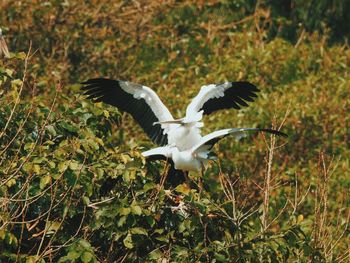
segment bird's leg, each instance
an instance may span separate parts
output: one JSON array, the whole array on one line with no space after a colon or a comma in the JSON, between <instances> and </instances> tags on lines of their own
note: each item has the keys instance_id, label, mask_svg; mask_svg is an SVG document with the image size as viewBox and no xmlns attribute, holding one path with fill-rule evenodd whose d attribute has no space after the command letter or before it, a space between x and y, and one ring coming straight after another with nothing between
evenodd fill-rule
<instances>
[{"instance_id":1,"label":"bird's leg","mask_svg":"<svg viewBox=\"0 0 350 263\"><path fill-rule=\"evenodd\" d=\"M204 175L205 169L205 167L202 161L201 164L201 176L199 178L198 184L199 190L199 194L201 194L203 187L203 182L202 180Z\"/></svg>"},{"instance_id":2,"label":"bird's leg","mask_svg":"<svg viewBox=\"0 0 350 263\"><path fill-rule=\"evenodd\" d=\"M182 172L184 173L184 175L185 181L188 186L190 186L190 180L188 174L189 176L189 172L187 171Z\"/></svg>"}]
</instances>

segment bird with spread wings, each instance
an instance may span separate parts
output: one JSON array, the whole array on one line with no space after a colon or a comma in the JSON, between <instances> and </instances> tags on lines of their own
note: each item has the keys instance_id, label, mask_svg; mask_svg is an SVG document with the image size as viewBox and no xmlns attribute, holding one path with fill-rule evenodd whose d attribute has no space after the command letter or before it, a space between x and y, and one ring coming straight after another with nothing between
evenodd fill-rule
<instances>
[{"instance_id":1,"label":"bird with spread wings","mask_svg":"<svg viewBox=\"0 0 350 263\"><path fill-rule=\"evenodd\" d=\"M125 81L102 78L95 78L83 82L82 90L86 96L94 102L103 102L116 107L120 110L130 113L136 121L155 144L160 146L142 153L145 158L149 160L157 160L162 159L170 161L172 170L186 172L194 170L200 170L207 161L211 159L213 155L211 151L213 146L221 139L229 135L240 136L246 132L264 132L286 137L287 135L277 130L258 128L232 128L219 130L204 136L201 135L201 129L203 126L202 119L203 115L207 115L219 110L232 108L239 109L246 106L256 98L259 90L256 86L248 82L239 81L237 82L227 82L220 84L213 84L202 86L200 91L187 107L185 117L178 119L174 119L170 112L153 90L143 85Z\"/></svg>"}]
</instances>

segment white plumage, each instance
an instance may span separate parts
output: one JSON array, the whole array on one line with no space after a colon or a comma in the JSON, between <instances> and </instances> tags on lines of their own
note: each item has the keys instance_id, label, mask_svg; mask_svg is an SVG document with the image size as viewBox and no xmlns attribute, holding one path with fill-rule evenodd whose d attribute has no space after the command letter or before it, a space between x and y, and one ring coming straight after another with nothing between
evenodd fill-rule
<instances>
[{"instance_id":1,"label":"white plumage","mask_svg":"<svg viewBox=\"0 0 350 263\"><path fill-rule=\"evenodd\" d=\"M199 93L188 106L186 110L186 117L179 119L174 119L170 112L165 106L154 91L147 87L142 85L126 81L99 78L97 79L91 79L83 83L82 89L89 98L96 102L102 101L106 103L117 107L123 111L129 112L140 125L151 139L154 142L162 147L155 148L142 153L148 159L164 159L172 161L175 169L184 171L199 170L211 157L210 151L215 143L219 140L231 134L238 135L248 131L260 131L282 136L287 136L283 133L272 129L248 128L219 130L202 137L200 128L203 127L202 119L203 115L212 113L218 110L232 108L239 109L243 106L248 106L247 102L253 101L259 91L254 85L248 82L226 82L222 84L212 84L202 87Z\"/></svg>"}]
</instances>

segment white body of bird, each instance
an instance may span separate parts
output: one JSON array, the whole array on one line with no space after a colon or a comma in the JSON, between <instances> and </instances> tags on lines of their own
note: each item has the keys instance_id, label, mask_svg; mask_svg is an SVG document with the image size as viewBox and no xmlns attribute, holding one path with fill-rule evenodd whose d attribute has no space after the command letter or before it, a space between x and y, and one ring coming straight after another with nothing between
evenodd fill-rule
<instances>
[{"instance_id":1,"label":"white body of bird","mask_svg":"<svg viewBox=\"0 0 350 263\"><path fill-rule=\"evenodd\" d=\"M168 144L172 146L175 146L181 151L187 150L199 142L202 137L201 134L200 127L196 127L198 123L189 123L187 124L180 124L176 126L178 127L173 127L168 133Z\"/></svg>"},{"instance_id":2,"label":"white body of bird","mask_svg":"<svg viewBox=\"0 0 350 263\"><path fill-rule=\"evenodd\" d=\"M201 169L202 165L206 163L206 160L202 159L203 158L198 158L197 153L196 153L191 149L181 151L175 146L166 146L162 147L158 147L144 152L141 154L146 158L154 156L164 156L165 158L173 161L175 169L185 171L197 171Z\"/></svg>"},{"instance_id":3,"label":"white body of bird","mask_svg":"<svg viewBox=\"0 0 350 263\"><path fill-rule=\"evenodd\" d=\"M179 151L179 149L173 146L172 151L172 161L173 159L175 169L185 171L197 171L201 169L204 164L203 160L197 158L196 154L191 150Z\"/></svg>"}]
</instances>

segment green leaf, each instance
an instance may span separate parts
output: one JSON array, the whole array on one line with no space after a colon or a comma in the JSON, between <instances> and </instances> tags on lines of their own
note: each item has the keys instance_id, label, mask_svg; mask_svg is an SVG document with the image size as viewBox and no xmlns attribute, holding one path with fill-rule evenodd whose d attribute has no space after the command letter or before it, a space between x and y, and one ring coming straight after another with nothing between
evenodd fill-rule
<instances>
[{"instance_id":1,"label":"green leaf","mask_svg":"<svg viewBox=\"0 0 350 263\"><path fill-rule=\"evenodd\" d=\"M15 79L11 81L12 86L21 86L23 82L21 82L23 81L19 79Z\"/></svg>"},{"instance_id":2,"label":"green leaf","mask_svg":"<svg viewBox=\"0 0 350 263\"><path fill-rule=\"evenodd\" d=\"M63 128L72 133L74 133L78 132L78 127L74 126L73 125L66 122L62 122L61 121L60 126Z\"/></svg>"},{"instance_id":3,"label":"green leaf","mask_svg":"<svg viewBox=\"0 0 350 263\"><path fill-rule=\"evenodd\" d=\"M146 235L146 236L148 235L147 231L143 228L139 227L133 227L135 228L131 228L130 231L132 234Z\"/></svg>"},{"instance_id":4,"label":"green leaf","mask_svg":"<svg viewBox=\"0 0 350 263\"><path fill-rule=\"evenodd\" d=\"M108 111L107 110L103 110L103 113L106 118L109 118L110 115Z\"/></svg>"},{"instance_id":5,"label":"green leaf","mask_svg":"<svg viewBox=\"0 0 350 263\"><path fill-rule=\"evenodd\" d=\"M83 239L80 239L79 241L79 245L81 245L84 249L89 250L91 249L91 246L89 242Z\"/></svg>"},{"instance_id":6,"label":"green leaf","mask_svg":"<svg viewBox=\"0 0 350 263\"><path fill-rule=\"evenodd\" d=\"M47 175L40 178L40 183L39 185L40 189L44 189L45 188L47 184L49 184L51 180L51 176L49 175Z\"/></svg>"},{"instance_id":7,"label":"green leaf","mask_svg":"<svg viewBox=\"0 0 350 263\"><path fill-rule=\"evenodd\" d=\"M123 174L123 180L128 183L130 182L130 174L128 170L126 170Z\"/></svg>"},{"instance_id":8,"label":"green leaf","mask_svg":"<svg viewBox=\"0 0 350 263\"><path fill-rule=\"evenodd\" d=\"M28 162L23 165L23 170L28 173L32 170L33 164L32 163L28 163Z\"/></svg>"},{"instance_id":9,"label":"green leaf","mask_svg":"<svg viewBox=\"0 0 350 263\"><path fill-rule=\"evenodd\" d=\"M78 163L75 161L71 161L69 164L69 168L72 170L76 170L80 169L80 167L79 163Z\"/></svg>"},{"instance_id":10,"label":"green leaf","mask_svg":"<svg viewBox=\"0 0 350 263\"><path fill-rule=\"evenodd\" d=\"M157 240L162 242L169 243L169 238L168 238L165 236L159 236L155 238Z\"/></svg>"},{"instance_id":11,"label":"green leaf","mask_svg":"<svg viewBox=\"0 0 350 263\"><path fill-rule=\"evenodd\" d=\"M56 163L52 161L49 161L48 163L50 168L52 169L56 167Z\"/></svg>"},{"instance_id":12,"label":"green leaf","mask_svg":"<svg viewBox=\"0 0 350 263\"><path fill-rule=\"evenodd\" d=\"M89 205L90 204L90 200L89 197L85 196L82 197L83 202L85 205Z\"/></svg>"},{"instance_id":13,"label":"green leaf","mask_svg":"<svg viewBox=\"0 0 350 263\"><path fill-rule=\"evenodd\" d=\"M190 193L191 189L186 183L184 183L179 185L175 188L177 192L187 195Z\"/></svg>"},{"instance_id":14,"label":"green leaf","mask_svg":"<svg viewBox=\"0 0 350 263\"><path fill-rule=\"evenodd\" d=\"M131 249L133 248L132 237L130 233L124 238L123 243L125 247Z\"/></svg>"},{"instance_id":15,"label":"green leaf","mask_svg":"<svg viewBox=\"0 0 350 263\"><path fill-rule=\"evenodd\" d=\"M46 228L46 232L47 230L46 234L49 235L53 234L53 233L57 232L61 225L60 222L56 221L49 221L48 223L47 221Z\"/></svg>"},{"instance_id":16,"label":"green leaf","mask_svg":"<svg viewBox=\"0 0 350 263\"><path fill-rule=\"evenodd\" d=\"M142 214L142 210L140 206L136 205L132 206L131 207L131 213L136 215L140 215Z\"/></svg>"},{"instance_id":17,"label":"green leaf","mask_svg":"<svg viewBox=\"0 0 350 263\"><path fill-rule=\"evenodd\" d=\"M45 161L47 161L47 159L43 157L37 157L33 159L32 163L36 164L40 164L44 162Z\"/></svg>"},{"instance_id":18,"label":"green leaf","mask_svg":"<svg viewBox=\"0 0 350 263\"><path fill-rule=\"evenodd\" d=\"M40 174L41 169L39 165L38 164L34 164L33 166L33 170L36 174Z\"/></svg>"},{"instance_id":19,"label":"green leaf","mask_svg":"<svg viewBox=\"0 0 350 263\"><path fill-rule=\"evenodd\" d=\"M89 263L93 258L93 254L89 252L86 251L86 253L85 251L81 257L81 260L85 263Z\"/></svg>"},{"instance_id":20,"label":"green leaf","mask_svg":"<svg viewBox=\"0 0 350 263\"><path fill-rule=\"evenodd\" d=\"M165 231L165 230L161 228L157 228L159 229L154 230L154 233L161 234Z\"/></svg>"},{"instance_id":21,"label":"green leaf","mask_svg":"<svg viewBox=\"0 0 350 263\"><path fill-rule=\"evenodd\" d=\"M40 258L40 256L28 256L27 255L26 260L25 262L28 263L45 263L44 259Z\"/></svg>"},{"instance_id":22,"label":"green leaf","mask_svg":"<svg viewBox=\"0 0 350 263\"><path fill-rule=\"evenodd\" d=\"M6 74L11 77L13 76L14 70L7 68L6 67L5 72ZM3 68L0 69L3 70Z\"/></svg>"},{"instance_id":23,"label":"green leaf","mask_svg":"<svg viewBox=\"0 0 350 263\"><path fill-rule=\"evenodd\" d=\"M160 259L164 257L164 254L158 249L156 249L154 250L148 254L148 258L152 260L156 260Z\"/></svg>"},{"instance_id":24,"label":"green leaf","mask_svg":"<svg viewBox=\"0 0 350 263\"><path fill-rule=\"evenodd\" d=\"M218 260L220 262L230 262L226 259L228 258L224 255L219 253L216 253L214 254L217 261Z\"/></svg>"},{"instance_id":25,"label":"green leaf","mask_svg":"<svg viewBox=\"0 0 350 263\"><path fill-rule=\"evenodd\" d=\"M130 214L131 210L129 207L125 208L123 207L119 209L119 215L126 215Z\"/></svg>"},{"instance_id":26,"label":"green leaf","mask_svg":"<svg viewBox=\"0 0 350 263\"><path fill-rule=\"evenodd\" d=\"M64 162L60 162L58 165L58 169L60 173L64 172L67 168L68 166L68 162L66 161Z\"/></svg>"},{"instance_id":27,"label":"green leaf","mask_svg":"<svg viewBox=\"0 0 350 263\"><path fill-rule=\"evenodd\" d=\"M143 190L146 192L152 189L156 188L156 184L152 182L151 183L147 183L143 186Z\"/></svg>"},{"instance_id":28,"label":"green leaf","mask_svg":"<svg viewBox=\"0 0 350 263\"><path fill-rule=\"evenodd\" d=\"M6 239L8 244L11 245L17 245L18 241L16 237L16 236L11 233L8 234Z\"/></svg>"},{"instance_id":29,"label":"green leaf","mask_svg":"<svg viewBox=\"0 0 350 263\"><path fill-rule=\"evenodd\" d=\"M11 187L16 184L16 180L12 178L13 179L8 180L6 184L6 186L10 188Z\"/></svg>"},{"instance_id":30,"label":"green leaf","mask_svg":"<svg viewBox=\"0 0 350 263\"><path fill-rule=\"evenodd\" d=\"M152 227L154 226L156 222L154 218L151 216L147 216L146 219L147 223Z\"/></svg>"},{"instance_id":31,"label":"green leaf","mask_svg":"<svg viewBox=\"0 0 350 263\"><path fill-rule=\"evenodd\" d=\"M25 149L26 151L31 149L36 145L33 143L26 143L24 147L24 151Z\"/></svg>"},{"instance_id":32,"label":"green leaf","mask_svg":"<svg viewBox=\"0 0 350 263\"><path fill-rule=\"evenodd\" d=\"M127 217L128 216L123 216L118 220L117 225L119 227L120 227L124 225L126 221Z\"/></svg>"},{"instance_id":33,"label":"green leaf","mask_svg":"<svg viewBox=\"0 0 350 263\"><path fill-rule=\"evenodd\" d=\"M66 256L68 260L73 261L74 261L80 257L80 253L79 253L75 251L71 251L66 255L68 256Z\"/></svg>"},{"instance_id":34,"label":"green leaf","mask_svg":"<svg viewBox=\"0 0 350 263\"><path fill-rule=\"evenodd\" d=\"M105 171L101 168L97 168L96 170L98 177L99 178L103 178L104 172Z\"/></svg>"},{"instance_id":35,"label":"green leaf","mask_svg":"<svg viewBox=\"0 0 350 263\"><path fill-rule=\"evenodd\" d=\"M98 142L97 144L94 140L90 139L89 139L86 141L89 146L94 150L98 150L99 148Z\"/></svg>"},{"instance_id":36,"label":"green leaf","mask_svg":"<svg viewBox=\"0 0 350 263\"><path fill-rule=\"evenodd\" d=\"M27 56L25 52L18 52L14 53L11 53L13 57L21 60L24 60L26 57Z\"/></svg>"},{"instance_id":37,"label":"green leaf","mask_svg":"<svg viewBox=\"0 0 350 263\"><path fill-rule=\"evenodd\" d=\"M53 125L47 125L45 128L48 132L50 135L55 136L57 135L57 133Z\"/></svg>"}]
</instances>

